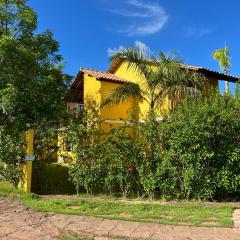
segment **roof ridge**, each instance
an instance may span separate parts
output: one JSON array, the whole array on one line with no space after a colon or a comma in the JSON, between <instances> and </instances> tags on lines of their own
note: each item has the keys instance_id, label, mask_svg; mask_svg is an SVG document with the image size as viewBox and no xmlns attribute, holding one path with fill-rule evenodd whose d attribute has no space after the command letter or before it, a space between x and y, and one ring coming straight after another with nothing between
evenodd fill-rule
<instances>
[{"instance_id":1,"label":"roof ridge","mask_svg":"<svg viewBox=\"0 0 240 240\"><path fill-rule=\"evenodd\" d=\"M194 68L203 69L204 67L194 65L182 64L178 64L181 66L189 68L189 67L192 68L190 67Z\"/></svg>"},{"instance_id":2,"label":"roof ridge","mask_svg":"<svg viewBox=\"0 0 240 240\"><path fill-rule=\"evenodd\" d=\"M111 73L98 70L89 68L82 67L81 66L80 71L84 71L84 70L98 72L104 74L108 74L113 75L117 77L119 76L114 75L116 74Z\"/></svg>"},{"instance_id":3,"label":"roof ridge","mask_svg":"<svg viewBox=\"0 0 240 240\"><path fill-rule=\"evenodd\" d=\"M96 77L98 79L102 79L114 81L120 83L127 83L129 82L126 78L118 76L112 73L100 71L99 70L95 70L87 68L80 67L80 72Z\"/></svg>"}]
</instances>

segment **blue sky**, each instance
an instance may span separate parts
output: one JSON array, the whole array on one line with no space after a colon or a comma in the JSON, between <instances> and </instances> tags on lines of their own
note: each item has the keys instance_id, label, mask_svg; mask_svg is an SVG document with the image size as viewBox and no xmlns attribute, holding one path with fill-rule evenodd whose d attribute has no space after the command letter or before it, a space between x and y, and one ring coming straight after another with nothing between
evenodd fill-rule
<instances>
[{"instance_id":1,"label":"blue sky","mask_svg":"<svg viewBox=\"0 0 240 240\"><path fill-rule=\"evenodd\" d=\"M224 48L225 41L231 50L232 68L230 74L240 76L240 33L237 26L240 22L240 0L234 0L223 1L215 0L203 0L199 1L181 0L113 0L52 0L48 1L36 0L30 0L29 3L37 13L39 17L39 32L48 29L53 31L56 39L60 42L60 52L63 56L65 60L65 71L70 74L75 75L80 67L85 67L105 71L109 65L108 54L121 46L125 47L134 45L137 41L149 47L154 54L161 50L167 53L172 50L176 50L184 60L186 64L206 67L215 70L219 70L218 63L211 59L211 55L212 51L219 48Z\"/></svg>"}]
</instances>

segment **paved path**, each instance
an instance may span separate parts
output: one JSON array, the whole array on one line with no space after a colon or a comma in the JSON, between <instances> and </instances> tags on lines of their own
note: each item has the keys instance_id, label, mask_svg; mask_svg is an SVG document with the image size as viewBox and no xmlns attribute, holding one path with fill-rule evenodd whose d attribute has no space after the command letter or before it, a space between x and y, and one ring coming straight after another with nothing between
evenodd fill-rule
<instances>
[{"instance_id":1,"label":"paved path","mask_svg":"<svg viewBox=\"0 0 240 240\"><path fill-rule=\"evenodd\" d=\"M94 237L94 239L112 239L116 237L122 237L122 239L175 240L240 240L240 225L238 225L238 220L240 220L240 211L234 213L236 228L216 228L179 226L175 226L154 224L130 222L115 220L106 220L99 218L74 216L50 213L46 214L33 212L20 203L15 201L11 201L7 199L0 199L0 240L48 240L57 239L63 233L79 234L81 236L85 236Z\"/></svg>"}]
</instances>

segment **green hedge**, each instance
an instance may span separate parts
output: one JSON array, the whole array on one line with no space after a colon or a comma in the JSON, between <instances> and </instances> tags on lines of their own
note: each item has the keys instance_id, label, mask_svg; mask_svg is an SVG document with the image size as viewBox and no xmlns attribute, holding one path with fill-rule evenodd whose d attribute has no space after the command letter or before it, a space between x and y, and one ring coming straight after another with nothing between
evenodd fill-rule
<instances>
[{"instance_id":1,"label":"green hedge","mask_svg":"<svg viewBox=\"0 0 240 240\"><path fill-rule=\"evenodd\" d=\"M229 94L222 95L212 93L208 98L202 97L186 99L183 104L164 117L160 125L156 120L156 116L152 113L144 122L132 121L106 132L99 131L98 123L93 121L91 116L84 118L82 122L71 122L65 133L74 147L75 160L71 165L69 173L73 182L80 192L82 187L87 193L94 194L105 191L110 194L117 194L121 191L123 198L136 193L142 197L147 196L151 199L155 197L171 199L201 199L206 200L219 199L237 199L240 189L240 95L236 93L236 97ZM135 138L128 134L128 127L134 128Z\"/></svg>"},{"instance_id":2,"label":"green hedge","mask_svg":"<svg viewBox=\"0 0 240 240\"><path fill-rule=\"evenodd\" d=\"M32 185L32 192L39 194L71 194L75 193L75 188L71 181L69 181L69 176L68 172L69 168L66 166L61 165L56 163L46 163L42 161L37 161L33 163Z\"/></svg>"}]
</instances>

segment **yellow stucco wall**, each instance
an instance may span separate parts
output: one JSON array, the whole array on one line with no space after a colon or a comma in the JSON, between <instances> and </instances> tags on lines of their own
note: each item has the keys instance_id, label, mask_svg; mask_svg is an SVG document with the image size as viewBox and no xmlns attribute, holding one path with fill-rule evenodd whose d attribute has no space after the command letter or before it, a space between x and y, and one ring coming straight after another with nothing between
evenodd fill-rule
<instances>
[{"instance_id":1,"label":"yellow stucco wall","mask_svg":"<svg viewBox=\"0 0 240 240\"><path fill-rule=\"evenodd\" d=\"M131 115L135 115L134 106L134 101L135 100L131 99L127 101L119 104L117 105L106 106L100 109L100 118L103 120L114 120L127 119L131 118ZM110 92L120 86L120 84L113 83L101 81L100 95L102 100L103 100L107 97Z\"/></svg>"},{"instance_id":2,"label":"yellow stucco wall","mask_svg":"<svg viewBox=\"0 0 240 240\"><path fill-rule=\"evenodd\" d=\"M94 77L84 74L84 105L86 110L95 110L99 112L99 116L101 120L112 120L129 119L129 118L133 111L134 101L132 100L127 101L118 105L101 107L101 103L111 91L121 85L119 84L104 81L100 81L98 80Z\"/></svg>"},{"instance_id":3,"label":"yellow stucco wall","mask_svg":"<svg viewBox=\"0 0 240 240\"><path fill-rule=\"evenodd\" d=\"M101 125L101 129L105 131L109 131L114 127L121 125L124 120L128 120L134 116L136 116L136 111L134 108L134 100L132 99L114 106L109 106L101 107L101 103L112 90L120 86L120 84L98 80L94 77L84 74L84 105L86 110L91 110L91 108L99 113L99 119L103 121Z\"/></svg>"},{"instance_id":4,"label":"yellow stucco wall","mask_svg":"<svg viewBox=\"0 0 240 240\"><path fill-rule=\"evenodd\" d=\"M124 120L130 119L133 114L135 114L133 107L134 105L132 100L127 101L118 105L101 107L102 102L111 91L121 85L118 84L104 81L98 80L94 77L84 74L84 106L85 110L90 111L95 111L98 115L99 119L103 121L101 124L101 130L106 131L106 132L119 125L121 125L121 121Z\"/></svg>"},{"instance_id":5,"label":"yellow stucco wall","mask_svg":"<svg viewBox=\"0 0 240 240\"><path fill-rule=\"evenodd\" d=\"M99 81L94 77L84 74L83 78L84 84L84 95L83 93L84 99L84 108L88 110L93 110L100 111L101 97L100 91L101 87L101 82ZM100 115L100 112L99 113Z\"/></svg>"}]
</instances>

